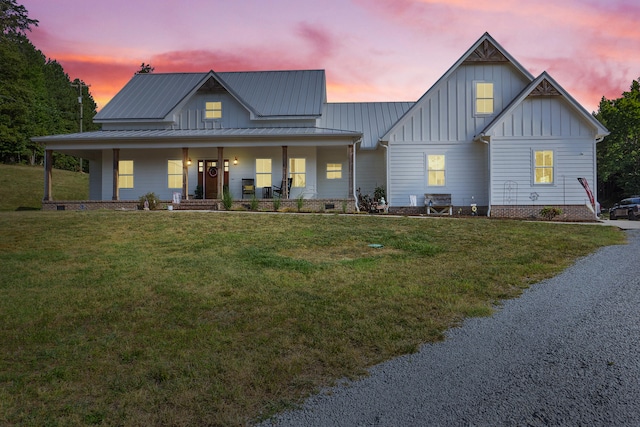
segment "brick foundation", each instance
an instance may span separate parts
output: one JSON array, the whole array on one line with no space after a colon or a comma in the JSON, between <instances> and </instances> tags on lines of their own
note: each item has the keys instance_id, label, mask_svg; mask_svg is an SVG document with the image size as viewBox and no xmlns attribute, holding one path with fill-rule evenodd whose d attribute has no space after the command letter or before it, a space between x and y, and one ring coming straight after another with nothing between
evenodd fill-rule
<instances>
[{"instance_id":1,"label":"brick foundation","mask_svg":"<svg viewBox=\"0 0 640 427\"><path fill-rule=\"evenodd\" d=\"M536 205L519 205L515 206L495 205L491 209L491 217L504 218L544 219L539 212L546 206ZM562 214L552 219L555 221L594 221L596 218L594 213L585 205L550 205L550 207L555 207L562 210Z\"/></svg>"},{"instance_id":2,"label":"brick foundation","mask_svg":"<svg viewBox=\"0 0 640 427\"><path fill-rule=\"evenodd\" d=\"M138 201L100 201L93 200L89 201L42 201L42 210L49 211L61 210L70 211L99 210L138 210ZM338 199L304 199L300 212L319 212L354 213L356 209L354 200ZM159 209L165 209L170 204L174 210L225 210L221 200L203 199L192 199L190 200L183 200L178 204L173 204L169 201L159 203ZM279 211L298 212L298 199L281 199ZM257 211L274 211L274 199L258 199ZM251 199L233 200L232 210L251 209Z\"/></svg>"}]
</instances>

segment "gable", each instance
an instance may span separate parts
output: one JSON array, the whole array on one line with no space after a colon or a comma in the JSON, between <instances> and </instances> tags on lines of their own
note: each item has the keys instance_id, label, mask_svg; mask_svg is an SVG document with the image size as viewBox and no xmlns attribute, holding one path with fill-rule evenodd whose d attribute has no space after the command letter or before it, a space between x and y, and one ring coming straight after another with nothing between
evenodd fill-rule
<instances>
[{"instance_id":1,"label":"gable","mask_svg":"<svg viewBox=\"0 0 640 427\"><path fill-rule=\"evenodd\" d=\"M601 139L610 132L579 104L547 73L544 72L532 82L515 98L511 104L479 133L473 139L487 141L492 137L548 137Z\"/></svg>"},{"instance_id":2,"label":"gable","mask_svg":"<svg viewBox=\"0 0 640 427\"><path fill-rule=\"evenodd\" d=\"M486 32L412 107L381 139L390 143L394 141L468 141L493 118L493 115L479 117L474 114L474 93L473 84L477 81L485 81L495 83L495 111L501 111L533 80L533 76Z\"/></svg>"}]
</instances>

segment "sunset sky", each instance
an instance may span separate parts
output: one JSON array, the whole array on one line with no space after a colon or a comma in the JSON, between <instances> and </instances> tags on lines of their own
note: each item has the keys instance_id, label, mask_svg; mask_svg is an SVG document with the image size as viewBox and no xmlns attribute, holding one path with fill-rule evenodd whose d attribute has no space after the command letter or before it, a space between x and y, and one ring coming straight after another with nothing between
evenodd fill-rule
<instances>
[{"instance_id":1,"label":"sunset sky","mask_svg":"<svg viewBox=\"0 0 640 427\"><path fill-rule=\"evenodd\" d=\"M80 78L88 84L99 109L103 107L145 62L155 67L155 72L187 72L301 69L326 69L329 102L416 101L484 32L488 32L533 75L546 71L590 112L595 111L602 96L617 98L640 76L640 3L636 0L542 0L536 1L502 0L200 0L18 0L40 24L27 36L47 57L60 62L71 79Z\"/></svg>"}]
</instances>

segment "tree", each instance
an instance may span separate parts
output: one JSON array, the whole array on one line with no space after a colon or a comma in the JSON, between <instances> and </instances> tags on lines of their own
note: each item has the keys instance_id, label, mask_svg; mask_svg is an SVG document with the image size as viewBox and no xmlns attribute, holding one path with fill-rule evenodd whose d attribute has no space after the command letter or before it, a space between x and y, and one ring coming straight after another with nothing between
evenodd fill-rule
<instances>
[{"instance_id":1,"label":"tree","mask_svg":"<svg viewBox=\"0 0 640 427\"><path fill-rule=\"evenodd\" d=\"M596 117L612 133L597 145L598 167L598 173L602 188L609 190L605 197L613 200L634 194L640 194L640 79L633 81L628 92L623 92L622 97L614 100L608 100L602 97Z\"/></svg>"},{"instance_id":2,"label":"tree","mask_svg":"<svg viewBox=\"0 0 640 427\"><path fill-rule=\"evenodd\" d=\"M16 0L0 0L0 28L2 36L9 36L26 35L26 31L30 31L32 26L37 26L39 21L28 18L28 14L25 7L17 4Z\"/></svg>"},{"instance_id":3,"label":"tree","mask_svg":"<svg viewBox=\"0 0 640 427\"><path fill-rule=\"evenodd\" d=\"M73 87L68 75L64 71L61 65L54 60L49 59L29 41L26 35L31 26L37 26L38 21L30 19L24 6L18 5L15 0L0 0L0 161L7 163L21 163L40 164L43 158L43 147L30 141L35 136L77 132L79 115L78 95L82 95L83 121L83 130L90 131L100 127L93 122L97 107L85 84L77 78L73 83L81 86L81 92ZM69 156L58 154L54 157L54 167L61 167L67 169L77 169L79 164L78 160Z\"/></svg>"},{"instance_id":4,"label":"tree","mask_svg":"<svg viewBox=\"0 0 640 427\"><path fill-rule=\"evenodd\" d=\"M134 74L145 74L152 73L154 70L154 66L153 68L150 64L146 64L143 62L140 67L140 70Z\"/></svg>"}]
</instances>

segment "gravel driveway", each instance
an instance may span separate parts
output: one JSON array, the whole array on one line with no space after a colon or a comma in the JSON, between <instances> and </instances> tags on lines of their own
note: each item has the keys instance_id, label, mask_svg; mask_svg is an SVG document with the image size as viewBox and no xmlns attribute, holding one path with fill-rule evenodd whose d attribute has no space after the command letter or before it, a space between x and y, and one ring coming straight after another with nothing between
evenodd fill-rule
<instances>
[{"instance_id":1,"label":"gravel driveway","mask_svg":"<svg viewBox=\"0 0 640 427\"><path fill-rule=\"evenodd\" d=\"M606 247L583 259L555 278L536 284L517 299L509 300L492 317L471 319L448 332L445 342L423 346L418 353L398 358L373 367L368 378L336 386L308 399L302 409L286 413L275 419L264 422L264 426L479 426L640 426L640 262L640 230L628 230L629 245ZM614 221L617 227L624 221Z\"/></svg>"}]
</instances>

